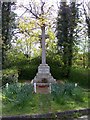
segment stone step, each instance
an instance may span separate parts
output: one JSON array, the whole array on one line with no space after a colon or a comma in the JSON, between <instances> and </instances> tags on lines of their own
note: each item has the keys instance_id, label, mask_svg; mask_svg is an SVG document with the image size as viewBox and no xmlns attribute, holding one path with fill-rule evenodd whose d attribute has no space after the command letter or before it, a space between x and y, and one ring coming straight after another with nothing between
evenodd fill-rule
<instances>
[{"instance_id":1,"label":"stone step","mask_svg":"<svg viewBox=\"0 0 90 120\"><path fill-rule=\"evenodd\" d=\"M48 74L49 75L45 74L37 74L36 77L41 78L50 78L52 76Z\"/></svg>"},{"instance_id":2,"label":"stone step","mask_svg":"<svg viewBox=\"0 0 90 120\"><path fill-rule=\"evenodd\" d=\"M41 75L46 75L47 76L52 74L50 73L37 73L36 76Z\"/></svg>"},{"instance_id":3,"label":"stone step","mask_svg":"<svg viewBox=\"0 0 90 120\"><path fill-rule=\"evenodd\" d=\"M35 76L34 81L39 81L40 82L44 79L42 78L48 79L46 80L50 83L53 83L51 82L56 80L51 76L45 77L47 76Z\"/></svg>"},{"instance_id":4,"label":"stone step","mask_svg":"<svg viewBox=\"0 0 90 120\"><path fill-rule=\"evenodd\" d=\"M38 68L38 72L34 78L32 82L34 83L37 82L42 82L44 78L45 79L47 79L45 80L49 83L55 83L56 81L51 75L50 71L50 67L46 64L40 64L40 66Z\"/></svg>"},{"instance_id":5,"label":"stone step","mask_svg":"<svg viewBox=\"0 0 90 120\"><path fill-rule=\"evenodd\" d=\"M41 79L39 80L46 78L44 79L50 80L54 78L51 76L41 75L43 76L39 75L41 76L36 76L36 79Z\"/></svg>"}]
</instances>

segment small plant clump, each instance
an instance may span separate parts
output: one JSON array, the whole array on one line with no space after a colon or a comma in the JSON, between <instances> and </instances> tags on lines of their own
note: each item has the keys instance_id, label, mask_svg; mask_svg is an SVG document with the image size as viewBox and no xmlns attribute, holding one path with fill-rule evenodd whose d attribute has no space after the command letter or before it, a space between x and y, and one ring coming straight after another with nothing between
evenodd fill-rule
<instances>
[{"instance_id":1,"label":"small plant clump","mask_svg":"<svg viewBox=\"0 0 90 120\"><path fill-rule=\"evenodd\" d=\"M83 97L84 93L83 95L83 89L81 87L77 86L76 87L74 83L66 83L64 84L53 84L52 87L52 94L53 100L54 100L58 103L62 104L66 104L68 100L69 101L71 99L75 100L76 101L83 102Z\"/></svg>"}]
</instances>

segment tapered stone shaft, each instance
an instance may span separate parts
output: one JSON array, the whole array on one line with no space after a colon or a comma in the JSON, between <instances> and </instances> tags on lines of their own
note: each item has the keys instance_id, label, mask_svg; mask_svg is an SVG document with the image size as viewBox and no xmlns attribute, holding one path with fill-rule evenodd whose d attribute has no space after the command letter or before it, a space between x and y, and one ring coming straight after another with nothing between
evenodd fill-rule
<instances>
[{"instance_id":1,"label":"tapered stone shaft","mask_svg":"<svg viewBox=\"0 0 90 120\"><path fill-rule=\"evenodd\" d=\"M46 55L45 42L45 26L44 25L41 27L42 31L42 36L41 34L42 38L42 64L46 64Z\"/></svg>"}]
</instances>

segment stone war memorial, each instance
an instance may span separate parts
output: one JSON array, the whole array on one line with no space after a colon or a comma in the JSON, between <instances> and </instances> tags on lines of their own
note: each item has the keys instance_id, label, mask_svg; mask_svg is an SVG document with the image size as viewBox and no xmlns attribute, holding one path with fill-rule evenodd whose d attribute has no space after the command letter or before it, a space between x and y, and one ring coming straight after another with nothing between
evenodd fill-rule
<instances>
[{"instance_id":1,"label":"stone war memorial","mask_svg":"<svg viewBox=\"0 0 90 120\"><path fill-rule=\"evenodd\" d=\"M41 27L41 32L42 32L40 37L42 42L41 41L42 47L42 62L39 66L38 68L38 72L34 78L34 79L30 82L34 84L34 92L37 93L50 93L51 89L51 83L56 83L56 81L53 77L50 72L50 68L46 62L46 52L45 43L45 39L46 39L48 35L45 34L45 28L46 26L44 22ZM43 4L41 8L41 13L43 16L44 13L43 9L44 3Z\"/></svg>"}]
</instances>

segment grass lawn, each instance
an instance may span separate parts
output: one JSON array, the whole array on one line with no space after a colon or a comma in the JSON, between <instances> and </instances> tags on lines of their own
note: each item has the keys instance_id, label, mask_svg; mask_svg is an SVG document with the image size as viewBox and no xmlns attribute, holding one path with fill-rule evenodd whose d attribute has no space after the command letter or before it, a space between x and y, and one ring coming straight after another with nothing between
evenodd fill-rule
<instances>
[{"instance_id":1,"label":"grass lawn","mask_svg":"<svg viewBox=\"0 0 90 120\"><path fill-rule=\"evenodd\" d=\"M2 93L0 89L0 115L2 115Z\"/></svg>"},{"instance_id":2,"label":"grass lawn","mask_svg":"<svg viewBox=\"0 0 90 120\"><path fill-rule=\"evenodd\" d=\"M83 96L80 96L84 99L82 100L81 98L77 99L72 97L72 96L70 97L69 95L61 96L58 97L59 94L57 95L55 93L51 94L37 94L33 93L29 92L31 93L26 95L30 95L29 97L25 97L26 93L24 94L23 94L24 92L28 92L29 93L26 88L28 87L25 88L21 90L22 94L24 95L19 94L18 98L21 102L17 104L16 99L17 101L15 94L16 96L15 92L17 91L14 91L10 93L10 91L8 90L9 92L7 94L9 95L3 95L2 110L2 114L3 116L18 115L26 115L37 114L51 112L58 112L68 110L72 110L79 109L88 108L89 97L88 96L90 93L90 92L89 92L85 90L83 92ZM26 89L26 91L23 91L24 90ZM55 92L58 93L60 92ZM6 98L8 97L9 99ZM54 96L56 95L56 97ZM78 95L77 97L79 97ZM11 91L11 88L10 89ZM16 101L13 101L14 100Z\"/></svg>"}]
</instances>

